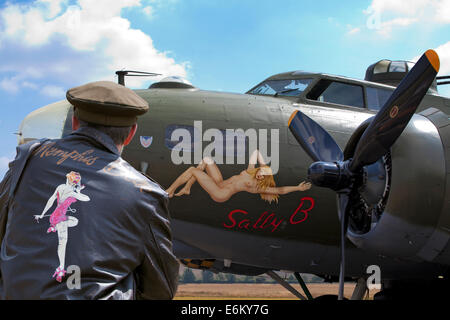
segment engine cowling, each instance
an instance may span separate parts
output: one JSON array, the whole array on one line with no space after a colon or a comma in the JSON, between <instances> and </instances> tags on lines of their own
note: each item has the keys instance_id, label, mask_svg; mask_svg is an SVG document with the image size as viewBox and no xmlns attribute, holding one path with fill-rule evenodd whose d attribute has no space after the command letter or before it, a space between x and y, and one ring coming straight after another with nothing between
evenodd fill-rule
<instances>
[{"instance_id":1,"label":"engine cowling","mask_svg":"<svg viewBox=\"0 0 450 320\"><path fill-rule=\"evenodd\" d=\"M350 215L348 238L358 247L392 257L410 259L417 261L425 260L450 265L450 150L450 121L447 115L436 109L430 108L419 114L414 115L404 132L393 146L390 153L366 170L363 185L360 189L354 212ZM350 157L357 142L369 123L365 121L351 138L345 151L346 157Z\"/></svg>"}]
</instances>

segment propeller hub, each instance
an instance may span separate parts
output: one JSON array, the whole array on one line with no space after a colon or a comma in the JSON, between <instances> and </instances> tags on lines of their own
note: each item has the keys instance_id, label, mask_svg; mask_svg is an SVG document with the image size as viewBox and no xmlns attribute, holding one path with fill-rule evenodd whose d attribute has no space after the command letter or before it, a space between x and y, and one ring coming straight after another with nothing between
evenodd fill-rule
<instances>
[{"instance_id":1,"label":"propeller hub","mask_svg":"<svg viewBox=\"0 0 450 320\"><path fill-rule=\"evenodd\" d=\"M322 187L330 188L334 190L339 190L343 189L347 187L352 184L353 173L348 170L348 165L349 161L341 162L329 162L319 161L312 163L308 170L308 178L315 186Z\"/></svg>"}]
</instances>

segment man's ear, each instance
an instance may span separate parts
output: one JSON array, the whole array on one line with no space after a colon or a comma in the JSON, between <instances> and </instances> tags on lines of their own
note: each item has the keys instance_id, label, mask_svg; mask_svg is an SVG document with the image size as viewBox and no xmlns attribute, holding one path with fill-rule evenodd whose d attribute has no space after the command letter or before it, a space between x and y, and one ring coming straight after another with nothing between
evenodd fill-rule
<instances>
[{"instance_id":1,"label":"man's ear","mask_svg":"<svg viewBox=\"0 0 450 320\"><path fill-rule=\"evenodd\" d=\"M78 130L80 126L78 118L73 114L72 115L72 130L74 131Z\"/></svg>"},{"instance_id":2,"label":"man's ear","mask_svg":"<svg viewBox=\"0 0 450 320\"><path fill-rule=\"evenodd\" d=\"M137 124L135 123L132 127L130 131L128 136L124 142L123 145L126 146L130 143L134 136L137 130Z\"/></svg>"}]
</instances>

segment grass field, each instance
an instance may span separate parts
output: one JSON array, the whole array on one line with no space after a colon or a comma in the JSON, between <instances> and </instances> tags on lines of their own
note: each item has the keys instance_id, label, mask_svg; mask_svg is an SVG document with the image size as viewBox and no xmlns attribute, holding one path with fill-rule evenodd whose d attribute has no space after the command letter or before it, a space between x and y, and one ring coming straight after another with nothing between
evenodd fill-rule
<instances>
[{"instance_id":1,"label":"grass field","mask_svg":"<svg viewBox=\"0 0 450 320\"><path fill-rule=\"evenodd\" d=\"M228 300L239 299L254 299L285 300L296 299L298 298L278 284L217 284L180 284L176 295L175 299L180 300L188 299L197 300L209 300L224 299ZM311 283L307 285L313 297L328 294L332 294L337 295L338 289L338 284ZM347 298L351 297L355 284L346 284L344 290L344 294ZM299 284L293 284L293 287L297 289L300 293L304 294ZM369 299L373 299L373 295L378 291L373 290L369 292Z\"/></svg>"}]
</instances>

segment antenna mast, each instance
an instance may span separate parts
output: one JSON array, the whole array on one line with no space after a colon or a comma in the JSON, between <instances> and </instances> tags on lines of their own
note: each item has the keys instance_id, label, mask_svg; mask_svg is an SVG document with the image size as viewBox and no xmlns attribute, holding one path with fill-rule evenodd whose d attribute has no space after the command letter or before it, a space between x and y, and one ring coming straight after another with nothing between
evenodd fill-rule
<instances>
[{"instance_id":1,"label":"antenna mast","mask_svg":"<svg viewBox=\"0 0 450 320\"><path fill-rule=\"evenodd\" d=\"M126 70L122 70L120 71L116 71L116 73L118 76L118 84L125 86L125 76L134 76L138 77L151 76L157 76L162 74L148 72L136 71Z\"/></svg>"}]
</instances>

